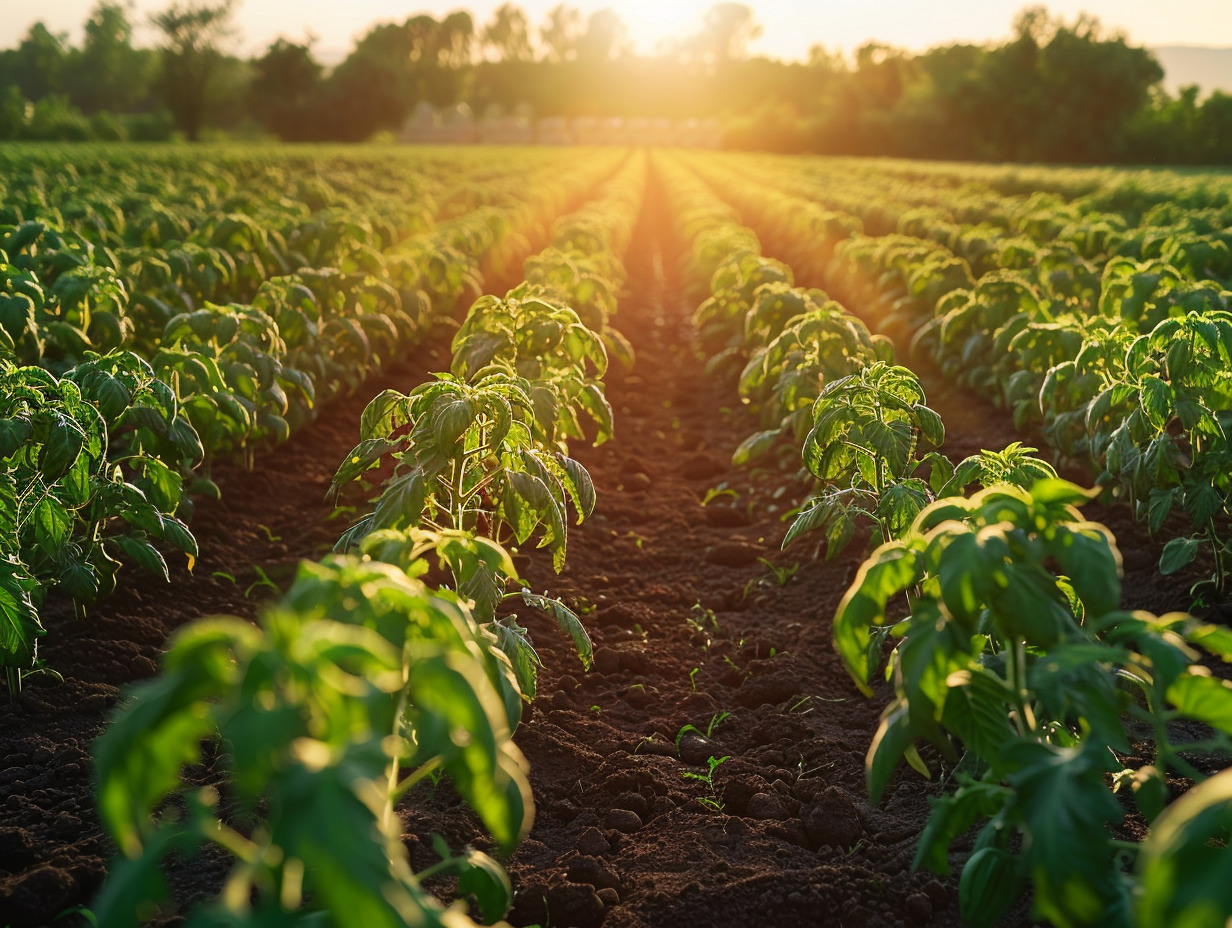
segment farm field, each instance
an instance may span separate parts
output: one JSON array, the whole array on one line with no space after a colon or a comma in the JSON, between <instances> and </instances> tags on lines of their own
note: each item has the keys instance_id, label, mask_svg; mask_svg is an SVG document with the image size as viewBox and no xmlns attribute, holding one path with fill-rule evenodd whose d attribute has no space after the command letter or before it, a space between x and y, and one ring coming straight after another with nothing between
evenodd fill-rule
<instances>
[{"instance_id":1,"label":"farm field","mask_svg":"<svg viewBox=\"0 0 1232 928\"><path fill-rule=\"evenodd\" d=\"M335 924L467 922L436 907L463 886L517 926L715 925L1222 924L1232 903L1161 859L1227 866L1227 801L1162 809L1198 777L1226 783L1232 718L1227 617L1232 241L1232 185L1221 175L978 166L638 151L387 149L166 149L146 165L130 149L2 148L4 445L4 657L9 691L0 719L0 914L12 926L85 924L75 906L160 925L203 905L202 924L267 924L276 910L325 909ZM1019 487L928 528L975 524L972 568L935 558L875 590L878 539L902 562L926 548L920 511L1007 481ZM171 908L153 916L137 876L199 833L204 852L166 856ZM437 834L453 854L470 844L502 861L513 896L483 858L441 866ZM156 682L97 748L127 686ZM201 615L239 616L202 639L183 637ZM240 750L194 749L211 720ZM1167 840L1134 857L1153 820L1174 823ZM313 665L288 628L323 636ZM1209 896L1225 907L1203 923L1186 905ZM431 633L389 632L399 607ZM305 698L313 667L338 693ZM1046 475L1105 490L1089 502ZM376 639L327 631L350 617ZM167 799L180 767L193 800ZM411 777L391 764L390 724ZM911 866L926 835L933 870ZM329 560L342 542L368 561ZM179 670L158 676L170 639ZM330 849L360 863L331 870ZM989 456L1018 442L1041 450ZM90 352L132 351L121 364Z\"/></svg>"}]
</instances>

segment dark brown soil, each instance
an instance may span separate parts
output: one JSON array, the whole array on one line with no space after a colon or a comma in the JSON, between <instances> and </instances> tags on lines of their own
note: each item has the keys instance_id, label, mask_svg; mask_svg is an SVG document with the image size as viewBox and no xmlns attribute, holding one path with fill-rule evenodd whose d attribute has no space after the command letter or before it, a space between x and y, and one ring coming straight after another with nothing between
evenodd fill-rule
<instances>
[{"instance_id":1,"label":"dark brown soil","mask_svg":"<svg viewBox=\"0 0 1232 928\"><path fill-rule=\"evenodd\" d=\"M657 190L652 187L630 259L631 287L617 323L636 345L637 366L608 377L618 437L600 448L576 450L594 478L600 499L594 517L570 533L568 568L556 577L543 559L533 558L528 579L584 611L596 643L596 668L587 674L550 623L525 615L544 660L541 694L516 738L530 762L537 810L536 827L508 864L517 893L513 924L619 928L682 926L958 926L956 878L911 872L914 849L936 787L908 770L901 771L876 809L864 797L864 757L884 700L864 700L849 681L830 645L830 619L861 558L859 538L847 556L830 562L813 559L808 545L780 552L790 494L775 498L781 475L740 473L729 465L730 452L755 426L729 381L701 374ZM259 458L257 473L221 469L224 503L201 506L194 525L203 553L192 575L178 567L171 587L134 574L87 622L73 622L62 605L49 610L45 658L66 680L32 679L20 701L0 711L0 925L45 926L71 905L88 904L104 876L109 850L93 812L89 747L124 684L151 676L168 632L203 613L252 615L264 594L256 568L285 585L298 558L320 556L344 527L323 499L334 466L353 445L366 398L388 385L406 389L447 362L441 341L420 349L357 396L340 402L290 443ZM1153 548L1120 508L1091 510L1126 540L1126 605L1160 611L1184 607L1184 583L1155 577ZM483 844L448 786L416 788L406 803L407 843L417 868L432 862L430 835ZM931 393L948 424L955 456L1014 439L1002 413L967 394ZM725 485L737 491L702 505L708 489ZM1005 924L1029 925L1024 902ZM718 762L711 786L701 780L711 758Z\"/></svg>"}]
</instances>

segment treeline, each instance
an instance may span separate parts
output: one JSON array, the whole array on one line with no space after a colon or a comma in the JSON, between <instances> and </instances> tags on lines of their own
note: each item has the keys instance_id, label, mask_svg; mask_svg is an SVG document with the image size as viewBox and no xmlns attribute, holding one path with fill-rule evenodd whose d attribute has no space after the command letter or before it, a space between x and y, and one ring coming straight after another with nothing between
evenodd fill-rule
<instances>
[{"instance_id":1,"label":"treeline","mask_svg":"<svg viewBox=\"0 0 1232 928\"><path fill-rule=\"evenodd\" d=\"M0 139L197 138L214 130L244 136L266 134L290 141L360 141L398 130L422 102L441 109L466 105L477 115L517 112L545 116L718 118L728 147L780 151L1031 162L1216 164L1232 162L1232 95L1216 91L1202 100L1194 87L1172 97L1162 89L1163 70L1152 54L1085 15L1070 23L1034 6L1018 14L1009 40L981 45L955 44L915 53L873 43L860 48L851 60L815 45L807 63L751 57L747 50L760 31L750 8L736 3L716 3L691 35L650 57L635 55L619 13L606 9L584 17L576 9L559 5L536 27L516 4L504 4L483 24L461 10L438 19L423 14L373 26L335 68L324 67L311 44L278 39L261 56L245 60L229 54L235 0L213 5L174 5L151 19L161 38L156 48L135 48L125 6L101 0L90 17L79 49L37 23L16 48L0 51Z\"/></svg>"}]
</instances>

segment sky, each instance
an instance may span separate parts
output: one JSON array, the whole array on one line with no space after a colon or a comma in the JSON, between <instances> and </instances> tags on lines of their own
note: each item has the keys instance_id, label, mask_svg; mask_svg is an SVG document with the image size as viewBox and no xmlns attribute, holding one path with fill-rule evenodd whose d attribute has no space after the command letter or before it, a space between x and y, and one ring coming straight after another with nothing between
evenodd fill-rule
<instances>
[{"instance_id":1,"label":"sky","mask_svg":"<svg viewBox=\"0 0 1232 928\"><path fill-rule=\"evenodd\" d=\"M814 43L849 53L870 40L916 51L957 41L980 42L1008 37L1014 17L1031 0L793 0L749 2L764 33L750 48L754 53L785 59L805 59ZM474 0L468 3L405 3L394 0L239 0L235 51L242 54L260 53L278 36L298 41L315 34L318 55L329 62L339 60L366 29L377 21L400 21L423 11L439 17L460 6L470 10L479 25L486 21L500 0ZM1084 10L1097 16L1106 26L1122 29L1134 43L1149 46L1177 45L1232 46L1232 0L1052 0L1046 4L1052 13L1071 19ZM575 0L566 4L588 13L608 6L617 10L626 22L637 51L651 54L663 41L697 32L712 0ZM0 0L0 48L15 46L35 21L42 20L52 31L67 33L74 44L96 0ZM525 0L519 3L536 27L561 0ZM170 0L131 0L137 22L170 5ZM148 28L137 32L140 45L153 40Z\"/></svg>"}]
</instances>

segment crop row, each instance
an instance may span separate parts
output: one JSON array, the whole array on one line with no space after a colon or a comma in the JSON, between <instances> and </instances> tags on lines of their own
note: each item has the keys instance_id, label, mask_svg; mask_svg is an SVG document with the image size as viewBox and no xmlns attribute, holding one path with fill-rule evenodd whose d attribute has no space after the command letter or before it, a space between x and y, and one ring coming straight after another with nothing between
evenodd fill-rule
<instances>
[{"instance_id":1,"label":"crop row","mask_svg":"<svg viewBox=\"0 0 1232 928\"><path fill-rule=\"evenodd\" d=\"M876 549L865 561L835 615L833 641L851 676L867 695L882 668L892 694L867 755L869 795L877 801L902 759L928 777L940 766L947 780L919 843L915 864L948 874L950 844L975 825L981 825L959 882L963 918L972 925L995 925L1030 881L1037 913L1058 925L1222 924L1232 910L1212 869L1227 864L1228 785L1232 770L1209 776L1232 741L1232 688L1196 663L1198 650L1232 659L1232 635L1179 613L1160 617L1120 609L1119 553L1107 528L1082 520L1076 508L1089 494L1056 478L1054 470L1016 446L952 463L937 451L945 431L911 371L888 364L887 348L822 292L792 286L790 268L761 254L757 237L703 182L676 163L667 167L681 236L692 245L687 274L710 285L696 316L701 342L720 368L733 355L745 361L739 390L772 427L749 438L735 454L739 462L791 438L819 488L802 506L785 542L820 528L829 552L848 544L858 521L870 525ZM763 223L837 230L850 223L841 216L801 211L797 201L743 188ZM1152 829L1142 846L1119 838L1128 796ZM1184 741L1173 726L1182 720L1209 726L1210 735ZM1169 777L1198 784L1169 806ZM1136 725L1151 731L1146 748L1130 739ZM829 247L842 251L842 235L831 235ZM971 483L983 487L968 499L963 493Z\"/></svg>"},{"instance_id":2,"label":"crop row","mask_svg":"<svg viewBox=\"0 0 1232 928\"><path fill-rule=\"evenodd\" d=\"M1224 284L1232 273L1232 215L1226 206L1186 209L1169 202L1131 206L1116 183L1069 204L1052 196L958 198L951 211L904 207L895 214L893 235L861 235L861 216L827 209L831 202L853 207L863 193L865 219L880 208L873 190L849 183L840 194L804 185L810 197L784 196L778 189L802 189L790 172L782 170L764 186L746 185L743 208L797 266L859 307L874 328L933 356L945 374L998 400L1012 411L1017 425L1037 430L1057 453L1091 467L1098 485L1128 502L1153 533L1161 530L1171 512L1183 513L1191 528L1173 534L1160 563L1165 574L1181 569L1205 549L1213 566L1211 581L1193 591L1197 600L1225 594L1229 577L1227 521L1232 500L1228 456L1226 372L1232 362L1232 319ZM820 215L829 218L820 242L798 236L801 230L820 230ZM1120 203L1124 212L1099 210L1097 204ZM711 164L710 174L731 169Z\"/></svg>"},{"instance_id":3,"label":"crop row","mask_svg":"<svg viewBox=\"0 0 1232 928\"><path fill-rule=\"evenodd\" d=\"M524 589L509 552L535 539L563 567L570 506L579 522L594 510L595 492L585 468L568 456L568 441L585 438L580 420L593 419L596 442L612 434L611 414L600 379L607 367L606 339L625 344L607 323L623 278L621 263L645 183L645 158L631 159L591 203L555 223L550 248L526 260L526 280L503 297L480 296L455 336L451 368L406 394L388 390L372 400L359 423L361 441L337 470L334 492L360 491L370 512L339 539L341 553L303 567L282 601L266 610L258 630L240 619L205 619L176 635L159 678L139 687L97 746L100 813L122 852L95 910L104 925L139 925L164 896L157 868L165 855L213 845L235 862L223 890L194 914L198 922L257 925L313 917L341 926L470 925L463 900L447 908L421 886L430 875L452 874L461 900L473 897L486 922L500 918L511 903L509 880L494 859L470 848L456 854L438 840L441 862L416 875L410 869L395 806L424 778L448 775L502 850L509 852L529 829L533 813L524 760L509 738L535 688L537 659L528 631L500 603L513 597L562 626L588 666L592 653L586 630L564 603ZM184 766L200 761L200 741L212 737L225 744L228 784L186 790ZM173 794L182 795L183 815L160 812ZM569 304L585 307L603 326L591 328Z\"/></svg>"},{"instance_id":4,"label":"crop row","mask_svg":"<svg viewBox=\"0 0 1232 928\"><path fill-rule=\"evenodd\" d=\"M321 403L356 386L480 291L484 268L493 274L530 248L527 237L615 168L619 155L563 173L550 162L486 193L492 203L432 225L418 189L404 205L410 219L400 228L358 219L354 207L310 209L287 198L272 198L263 223L243 212L255 195L249 186L226 176L172 186L172 168L129 180L123 193L101 186L79 210L49 209L40 219L24 218L60 189L30 165L8 208L17 223L0 226L0 515L0 659L14 693L24 674L38 668L39 609L49 589L59 589L72 598L79 612L108 593L125 558L167 577L164 547L179 549L193 563L198 547L187 525L194 495L218 495L209 467L216 456L242 456L250 467L257 448L280 441L314 417ZM167 208L151 204L153 191L220 210L193 228L182 222L152 242L148 227L135 245L120 246L136 234L126 218ZM126 211L128 196L144 204ZM211 302L250 295L247 302Z\"/></svg>"}]
</instances>

